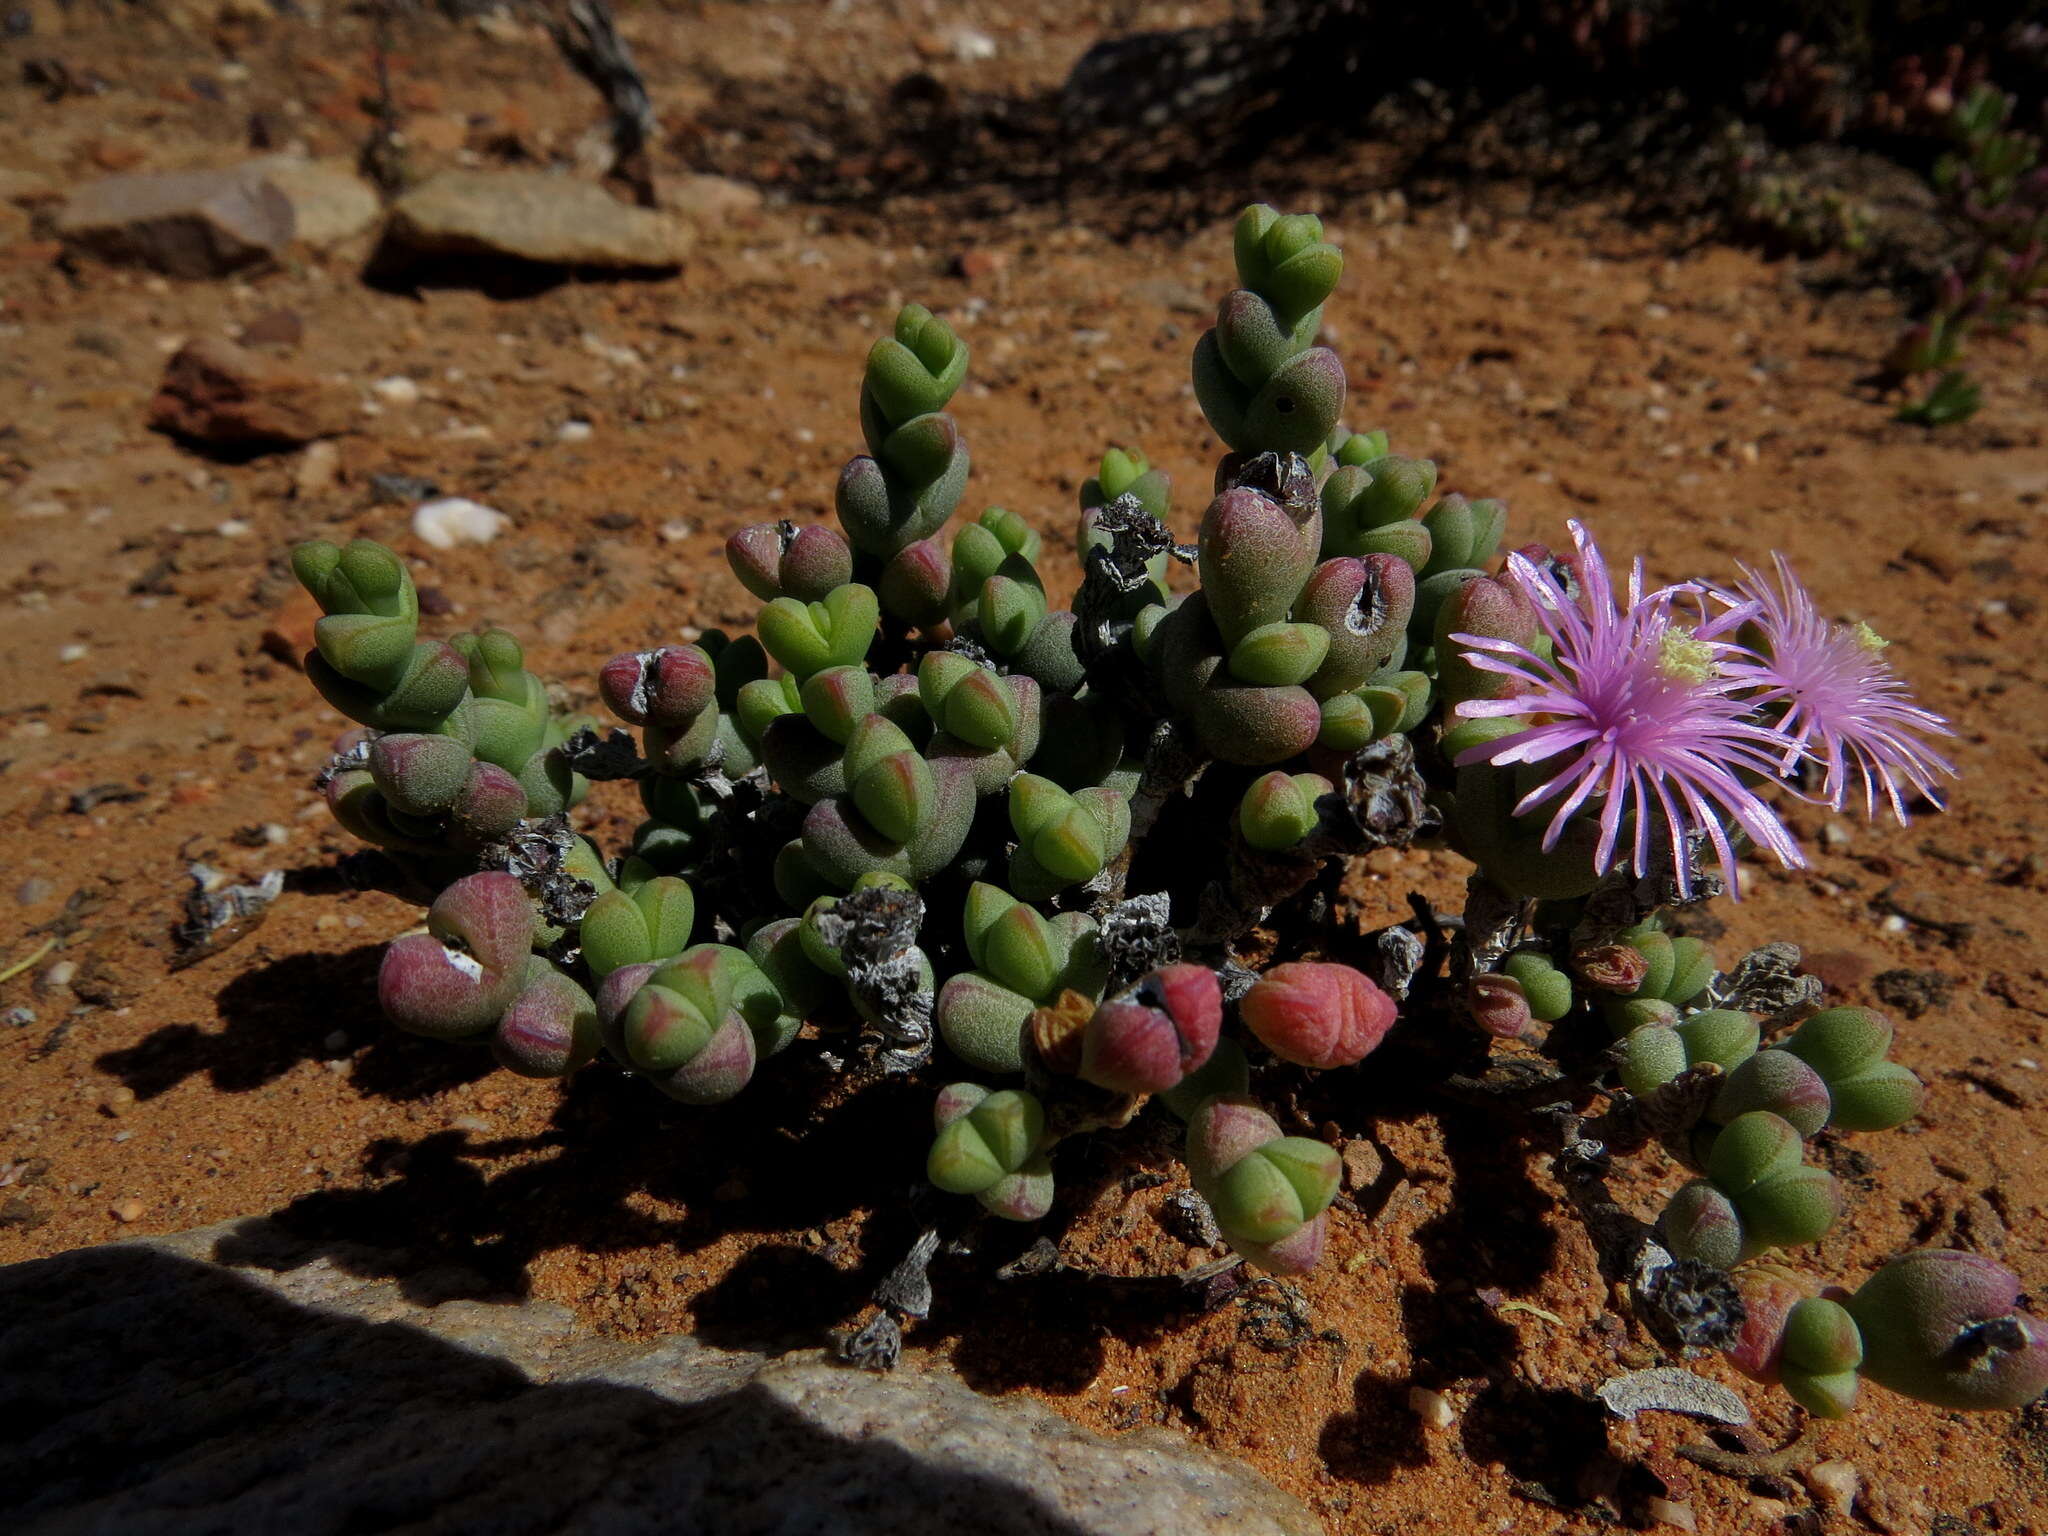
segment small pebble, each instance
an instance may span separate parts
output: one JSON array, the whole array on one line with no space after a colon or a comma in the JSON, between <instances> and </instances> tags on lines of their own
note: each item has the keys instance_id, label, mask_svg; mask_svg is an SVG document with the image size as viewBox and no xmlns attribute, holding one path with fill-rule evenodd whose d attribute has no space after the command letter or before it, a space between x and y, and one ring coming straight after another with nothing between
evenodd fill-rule
<instances>
[{"instance_id":1,"label":"small pebble","mask_svg":"<svg viewBox=\"0 0 2048 1536\"><path fill-rule=\"evenodd\" d=\"M62 647L57 655L60 663L68 665L85 659L90 653L90 647L82 643L74 643Z\"/></svg>"},{"instance_id":2,"label":"small pebble","mask_svg":"<svg viewBox=\"0 0 2048 1536\"><path fill-rule=\"evenodd\" d=\"M686 519L674 519L663 524L659 531L663 541L672 543L680 542L690 537L696 530L695 525Z\"/></svg>"},{"instance_id":3,"label":"small pebble","mask_svg":"<svg viewBox=\"0 0 2048 1536\"><path fill-rule=\"evenodd\" d=\"M225 538L238 538L247 536L252 530L253 525L247 521L239 519L227 519L215 526L216 535Z\"/></svg>"},{"instance_id":4,"label":"small pebble","mask_svg":"<svg viewBox=\"0 0 2048 1536\"><path fill-rule=\"evenodd\" d=\"M417 403L420 397L419 387L415 381L406 376L392 376L375 382L369 387L383 402L398 406L407 406Z\"/></svg>"},{"instance_id":5,"label":"small pebble","mask_svg":"<svg viewBox=\"0 0 2048 1536\"><path fill-rule=\"evenodd\" d=\"M77 974L78 968L76 962L64 960L50 966L42 973L41 982L44 987L54 989L68 986Z\"/></svg>"},{"instance_id":6,"label":"small pebble","mask_svg":"<svg viewBox=\"0 0 2048 1536\"><path fill-rule=\"evenodd\" d=\"M1690 1505L1665 1498L1653 1496L1645 1500L1644 1512L1654 1522L1687 1531L1694 1531L1698 1528L1695 1516Z\"/></svg>"},{"instance_id":7,"label":"small pebble","mask_svg":"<svg viewBox=\"0 0 2048 1536\"><path fill-rule=\"evenodd\" d=\"M1441 1430L1446 1429L1456 1422L1457 1414L1449 1399L1442 1393L1419 1386L1411 1386L1408 1396L1408 1406L1427 1428Z\"/></svg>"},{"instance_id":8,"label":"small pebble","mask_svg":"<svg viewBox=\"0 0 2048 1536\"><path fill-rule=\"evenodd\" d=\"M137 1097L133 1089L125 1085L118 1085L109 1091L104 1102L109 1113L118 1116L124 1114L135 1102Z\"/></svg>"},{"instance_id":9,"label":"small pebble","mask_svg":"<svg viewBox=\"0 0 2048 1536\"><path fill-rule=\"evenodd\" d=\"M56 888L54 882L42 876L30 876L16 887L14 898L17 904L25 907L38 905L54 896Z\"/></svg>"},{"instance_id":10,"label":"small pebble","mask_svg":"<svg viewBox=\"0 0 2048 1536\"><path fill-rule=\"evenodd\" d=\"M465 1114L451 1121L451 1128L475 1135L489 1135L493 1128L490 1122L481 1116L473 1114Z\"/></svg>"},{"instance_id":11,"label":"small pebble","mask_svg":"<svg viewBox=\"0 0 2048 1536\"><path fill-rule=\"evenodd\" d=\"M411 523L413 533L431 547L440 550L451 550L464 545L491 543L510 522L505 515L491 508L465 498L453 497L424 503L414 511Z\"/></svg>"},{"instance_id":12,"label":"small pebble","mask_svg":"<svg viewBox=\"0 0 2048 1536\"><path fill-rule=\"evenodd\" d=\"M1906 919L1895 913L1886 916L1879 925L1882 931L1893 934L1906 932L1909 925Z\"/></svg>"},{"instance_id":13,"label":"small pebble","mask_svg":"<svg viewBox=\"0 0 2048 1536\"><path fill-rule=\"evenodd\" d=\"M1821 844L1832 849L1844 848L1849 845L1851 838L1849 830L1839 822L1831 821L1823 826L1820 836Z\"/></svg>"},{"instance_id":14,"label":"small pebble","mask_svg":"<svg viewBox=\"0 0 2048 1536\"><path fill-rule=\"evenodd\" d=\"M588 421L572 419L564 422L557 431L557 440L566 444L586 443L592 437L594 429Z\"/></svg>"},{"instance_id":15,"label":"small pebble","mask_svg":"<svg viewBox=\"0 0 2048 1536\"><path fill-rule=\"evenodd\" d=\"M129 1197L115 1203L111 1208L111 1214L121 1223L131 1223L141 1218L146 1213L146 1207L142 1201L133 1197Z\"/></svg>"},{"instance_id":16,"label":"small pebble","mask_svg":"<svg viewBox=\"0 0 2048 1536\"><path fill-rule=\"evenodd\" d=\"M1860 1474L1852 1464L1839 1460L1829 1460L1814 1464L1805 1472L1805 1480L1817 1500L1838 1515L1846 1518L1862 1488Z\"/></svg>"}]
</instances>

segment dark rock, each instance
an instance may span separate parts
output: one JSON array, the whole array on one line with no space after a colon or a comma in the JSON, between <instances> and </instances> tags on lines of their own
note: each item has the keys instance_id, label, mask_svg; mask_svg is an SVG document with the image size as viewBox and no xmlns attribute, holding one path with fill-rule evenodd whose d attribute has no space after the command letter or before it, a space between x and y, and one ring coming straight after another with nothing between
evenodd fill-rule
<instances>
[{"instance_id":1,"label":"dark rock","mask_svg":"<svg viewBox=\"0 0 2048 1536\"><path fill-rule=\"evenodd\" d=\"M222 339L204 338L189 343L171 358L150 409L150 426L192 443L220 449L250 451L292 447L346 430L352 402L346 391L324 379L296 370Z\"/></svg>"}]
</instances>

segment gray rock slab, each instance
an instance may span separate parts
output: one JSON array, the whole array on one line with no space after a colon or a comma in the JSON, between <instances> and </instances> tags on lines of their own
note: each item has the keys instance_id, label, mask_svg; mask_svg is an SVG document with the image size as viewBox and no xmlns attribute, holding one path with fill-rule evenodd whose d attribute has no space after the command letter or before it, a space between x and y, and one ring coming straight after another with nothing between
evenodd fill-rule
<instances>
[{"instance_id":1,"label":"gray rock slab","mask_svg":"<svg viewBox=\"0 0 2048 1536\"><path fill-rule=\"evenodd\" d=\"M409 191L393 205L386 233L387 259L401 253L423 258L469 257L519 261L548 266L605 269L669 269L681 264L692 244L692 227L677 216L624 204L595 183L541 171L442 172Z\"/></svg>"},{"instance_id":2,"label":"gray rock slab","mask_svg":"<svg viewBox=\"0 0 2048 1536\"><path fill-rule=\"evenodd\" d=\"M382 204L376 190L342 162L278 155L251 162L283 194L293 209L295 240L321 250L369 231L382 218Z\"/></svg>"},{"instance_id":3,"label":"gray rock slab","mask_svg":"<svg viewBox=\"0 0 2048 1536\"><path fill-rule=\"evenodd\" d=\"M266 179L259 164L224 169L118 175L91 182L75 191L56 215L56 233L66 244L109 261L144 265L173 277L211 278L282 256L295 236L291 201Z\"/></svg>"},{"instance_id":4,"label":"gray rock slab","mask_svg":"<svg viewBox=\"0 0 2048 1536\"><path fill-rule=\"evenodd\" d=\"M1307 1535L1321 1529L1304 1507L1250 1470L1160 1429L1109 1439L1081 1430L1031 1400L984 1398L935 1365L877 1376L834 1365L815 1351L770 1358L675 1338L650 1346L591 1336L561 1306L479 1297L480 1280L459 1270L423 1270L380 1250L303 1242L260 1220L104 1245L0 1269L0 1528L19 1536L406 1533L715 1532L722 1536L956 1532L993 1536Z\"/></svg>"}]
</instances>

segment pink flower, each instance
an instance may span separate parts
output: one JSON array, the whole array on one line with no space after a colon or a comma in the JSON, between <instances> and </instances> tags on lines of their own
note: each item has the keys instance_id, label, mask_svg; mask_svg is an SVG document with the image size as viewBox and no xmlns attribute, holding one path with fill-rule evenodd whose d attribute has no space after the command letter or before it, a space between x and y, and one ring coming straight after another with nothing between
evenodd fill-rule
<instances>
[{"instance_id":1,"label":"pink flower","mask_svg":"<svg viewBox=\"0 0 2048 1536\"><path fill-rule=\"evenodd\" d=\"M1867 816L1876 818L1880 791L1901 825L1908 821L1903 790L1908 785L1939 808L1938 776L1955 777L1956 769L1925 740L1929 735L1954 735L1944 719L1910 702L1905 685L1883 655L1886 642L1866 625L1839 625L1824 618L1783 557L1774 554L1776 585L1748 566L1732 592L1716 593L1723 601L1746 608L1762 639L1755 651L1727 666L1729 674L1763 690L1749 701L1771 713L1774 705L1784 706L1775 727L1798 745L1779 766L1782 774L1801 755L1811 755L1825 767L1820 799L1839 811L1860 783Z\"/></svg>"},{"instance_id":2,"label":"pink flower","mask_svg":"<svg viewBox=\"0 0 2048 1536\"><path fill-rule=\"evenodd\" d=\"M1541 846L1552 849L1575 814L1597 804L1600 832L1594 863L1601 874L1613 867L1625 824L1632 820L1631 866L1643 873L1658 829L1668 838L1678 890L1691 894L1690 839L1698 833L1711 845L1731 889L1737 889L1736 857L1729 833L1731 823L1789 867L1803 867L1804 857L1781 819L1742 781L1744 772L1776 779L1802 751L1792 739L1753 718L1753 680L1730 667L1744 653L1720 637L1757 612L1748 603L1693 628L1679 621L1677 600L1702 594L1691 584L1644 593L1641 561L1632 569L1625 606L1618 604L1598 545L1576 520L1568 525L1578 554L1572 565L1584 594L1576 602L1555 574L1518 553L1508 556L1509 575L1528 592L1552 654L1548 658L1511 640L1455 633L1470 665L1512 679L1519 688L1508 698L1467 700L1456 711L1466 718L1532 717L1530 725L1460 753L1459 764L1483 761L1498 766L1556 762L1556 771L1517 803L1516 815L1556 801Z\"/></svg>"}]
</instances>

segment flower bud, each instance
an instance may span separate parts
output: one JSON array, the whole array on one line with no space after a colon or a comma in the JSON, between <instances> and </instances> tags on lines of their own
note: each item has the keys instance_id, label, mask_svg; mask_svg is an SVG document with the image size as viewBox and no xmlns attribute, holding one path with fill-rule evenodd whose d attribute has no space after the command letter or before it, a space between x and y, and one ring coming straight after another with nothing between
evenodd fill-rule
<instances>
[{"instance_id":1,"label":"flower bud","mask_svg":"<svg viewBox=\"0 0 2048 1536\"><path fill-rule=\"evenodd\" d=\"M1290 962L1269 969L1242 998L1239 1009L1247 1026L1275 1056L1302 1066L1327 1069L1355 1064L1377 1047L1396 1018L1396 1005L1379 987L1351 966L1320 962Z\"/></svg>"}]
</instances>

